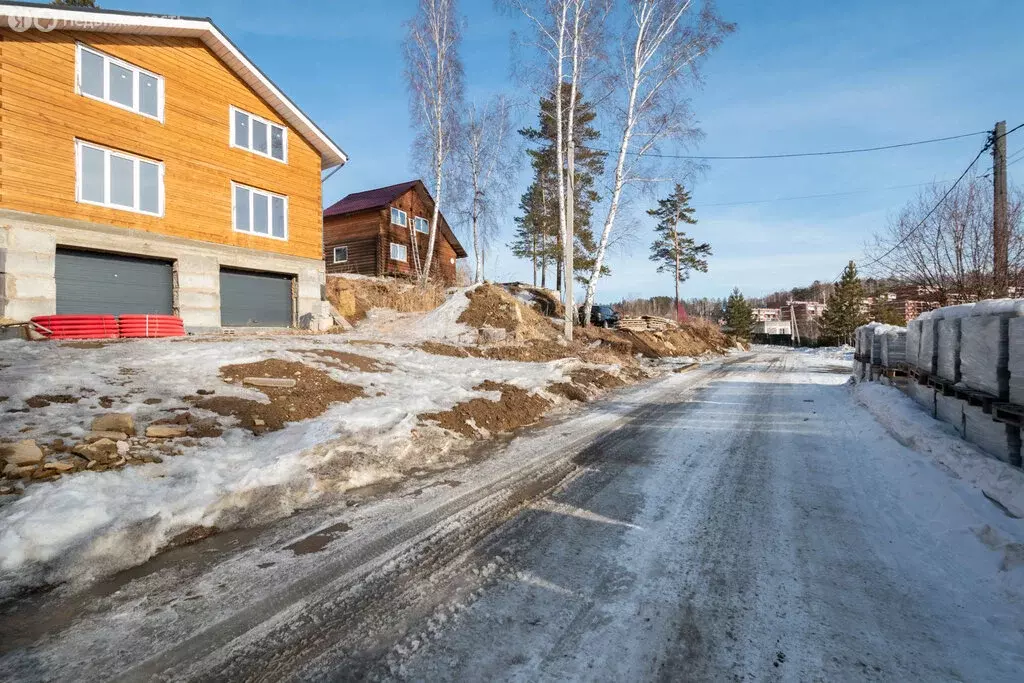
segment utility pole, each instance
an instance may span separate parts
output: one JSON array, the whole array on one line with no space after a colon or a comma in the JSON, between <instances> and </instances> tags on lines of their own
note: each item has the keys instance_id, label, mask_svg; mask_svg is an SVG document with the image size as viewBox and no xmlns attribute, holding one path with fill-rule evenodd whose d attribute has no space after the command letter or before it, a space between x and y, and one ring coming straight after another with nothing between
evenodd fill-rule
<instances>
[{"instance_id":1,"label":"utility pole","mask_svg":"<svg viewBox=\"0 0 1024 683\"><path fill-rule=\"evenodd\" d=\"M993 245L994 251L993 260L995 297L1003 297L1008 295L1008 212L1007 203L1008 199L1006 163L1006 121L997 122L992 135L993 179L994 198L993 211Z\"/></svg>"}]
</instances>

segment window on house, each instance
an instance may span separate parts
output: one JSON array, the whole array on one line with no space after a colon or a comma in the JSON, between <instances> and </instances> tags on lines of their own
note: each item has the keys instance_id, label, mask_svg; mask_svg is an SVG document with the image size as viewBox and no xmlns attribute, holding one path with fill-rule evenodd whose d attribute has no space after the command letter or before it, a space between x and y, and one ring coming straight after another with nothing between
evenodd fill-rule
<instances>
[{"instance_id":1,"label":"window on house","mask_svg":"<svg viewBox=\"0 0 1024 683\"><path fill-rule=\"evenodd\" d=\"M76 140L77 167L76 172L76 198L78 202L93 204L159 216L163 214L163 164L158 162Z\"/></svg>"},{"instance_id":2,"label":"window on house","mask_svg":"<svg viewBox=\"0 0 1024 683\"><path fill-rule=\"evenodd\" d=\"M164 96L164 81L162 77L88 47L82 44L77 44L77 87L80 94L159 120L163 120Z\"/></svg>"},{"instance_id":3,"label":"window on house","mask_svg":"<svg viewBox=\"0 0 1024 683\"><path fill-rule=\"evenodd\" d=\"M405 227L408 227L408 217L406 212L393 207L391 209L391 223Z\"/></svg>"},{"instance_id":4,"label":"window on house","mask_svg":"<svg viewBox=\"0 0 1024 683\"><path fill-rule=\"evenodd\" d=\"M390 243L390 257L392 260L403 261L403 262L407 261L407 249L406 245L395 243Z\"/></svg>"},{"instance_id":5,"label":"window on house","mask_svg":"<svg viewBox=\"0 0 1024 683\"><path fill-rule=\"evenodd\" d=\"M232 183L233 213L233 226L236 231L285 240L287 239L287 197L282 196L235 183Z\"/></svg>"},{"instance_id":6,"label":"window on house","mask_svg":"<svg viewBox=\"0 0 1024 683\"><path fill-rule=\"evenodd\" d=\"M339 246L333 248L333 263L337 264L340 263L344 263L348 261L348 246Z\"/></svg>"},{"instance_id":7,"label":"window on house","mask_svg":"<svg viewBox=\"0 0 1024 683\"><path fill-rule=\"evenodd\" d=\"M415 230L420 233L429 234L429 222L424 218L416 216L414 222Z\"/></svg>"},{"instance_id":8,"label":"window on house","mask_svg":"<svg viewBox=\"0 0 1024 683\"><path fill-rule=\"evenodd\" d=\"M287 163L287 132L284 127L257 116L231 106L231 146L245 149L257 154L275 159Z\"/></svg>"}]
</instances>

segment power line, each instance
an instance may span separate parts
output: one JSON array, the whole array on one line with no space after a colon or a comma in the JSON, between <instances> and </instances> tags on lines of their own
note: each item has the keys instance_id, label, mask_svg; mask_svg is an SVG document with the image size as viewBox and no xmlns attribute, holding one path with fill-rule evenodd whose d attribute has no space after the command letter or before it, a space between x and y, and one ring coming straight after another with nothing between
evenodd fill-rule
<instances>
[{"instance_id":1,"label":"power line","mask_svg":"<svg viewBox=\"0 0 1024 683\"><path fill-rule=\"evenodd\" d=\"M866 268L878 263L901 246L921 228L931 216L943 203L969 172L981 157L991 146L994 138L984 145L979 151L976 156L964 170L956 181L952 184L938 201L928 212L922 220L901 239L882 255L866 263L859 264L861 269ZM838 281L842 275L833 280L833 284Z\"/></svg>"},{"instance_id":2,"label":"power line","mask_svg":"<svg viewBox=\"0 0 1024 683\"><path fill-rule=\"evenodd\" d=\"M871 188L831 193L784 197L769 199L716 203L699 204L692 206L696 208L723 207L769 203L799 200L836 197L875 192L921 187L949 182L948 180L942 180L922 183L892 186L879 188Z\"/></svg>"},{"instance_id":3,"label":"power line","mask_svg":"<svg viewBox=\"0 0 1024 683\"><path fill-rule=\"evenodd\" d=\"M646 153L645 156L659 158L701 160L749 160L793 158L840 155L888 150L960 139L980 135L989 134L991 131L980 131L951 136L873 147L810 152L757 155L681 155ZM617 154L618 150L603 149L590 147L584 147L589 151L611 154ZM628 154L640 154L634 151L629 151Z\"/></svg>"}]
</instances>

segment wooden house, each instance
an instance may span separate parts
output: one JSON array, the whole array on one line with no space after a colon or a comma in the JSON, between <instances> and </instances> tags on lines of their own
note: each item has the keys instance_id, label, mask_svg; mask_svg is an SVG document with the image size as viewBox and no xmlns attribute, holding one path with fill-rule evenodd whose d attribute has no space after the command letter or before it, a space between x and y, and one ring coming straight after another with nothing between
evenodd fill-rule
<instances>
[{"instance_id":1,"label":"wooden house","mask_svg":"<svg viewBox=\"0 0 1024 683\"><path fill-rule=\"evenodd\" d=\"M0 245L0 317L20 319L49 314L143 313L179 315L190 329L230 326L291 326L320 310L324 282L321 171L346 163L345 153L209 19L0 2Z\"/></svg>"},{"instance_id":2,"label":"wooden house","mask_svg":"<svg viewBox=\"0 0 1024 683\"><path fill-rule=\"evenodd\" d=\"M324 211L324 257L327 273L353 273L374 276L412 276L415 272L412 249L414 240L419 252L421 264L425 264L429 241L429 223L435 203L421 180L415 180L403 183L350 194ZM447 283L455 283L457 259L467 257L466 252L441 213L432 266L433 275Z\"/></svg>"}]
</instances>

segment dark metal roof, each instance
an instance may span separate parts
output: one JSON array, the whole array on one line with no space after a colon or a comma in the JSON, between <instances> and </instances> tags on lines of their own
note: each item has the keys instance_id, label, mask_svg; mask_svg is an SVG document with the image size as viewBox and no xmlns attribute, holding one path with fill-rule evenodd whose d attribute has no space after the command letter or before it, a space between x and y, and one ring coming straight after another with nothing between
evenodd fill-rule
<instances>
[{"instance_id":1,"label":"dark metal roof","mask_svg":"<svg viewBox=\"0 0 1024 683\"><path fill-rule=\"evenodd\" d=\"M324 212L324 218L384 207L422 181L415 180L398 184L350 194L329 207Z\"/></svg>"},{"instance_id":2,"label":"dark metal roof","mask_svg":"<svg viewBox=\"0 0 1024 683\"><path fill-rule=\"evenodd\" d=\"M418 179L397 184L350 194L324 210L323 216L325 220L329 218L347 215L358 212L383 208L410 190L417 189L421 192L433 203L433 199L422 181ZM458 258L466 258L468 254L451 229L442 213L439 222L439 230L453 248Z\"/></svg>"}]
</instances>

